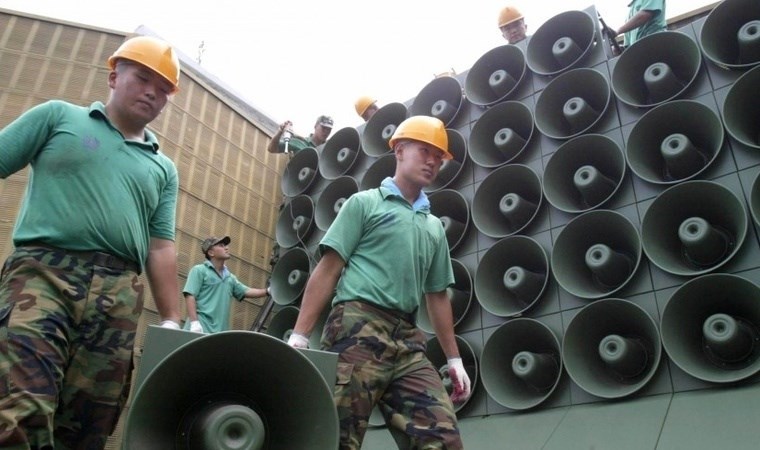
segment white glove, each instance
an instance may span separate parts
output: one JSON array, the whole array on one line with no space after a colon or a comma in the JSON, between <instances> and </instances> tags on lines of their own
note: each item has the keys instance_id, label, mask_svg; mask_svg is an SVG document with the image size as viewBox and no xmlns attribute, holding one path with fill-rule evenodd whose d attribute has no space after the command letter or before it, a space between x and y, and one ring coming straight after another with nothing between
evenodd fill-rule
<instances>
[{"instance_id":1,"label":"white glove","mask_svg":"<svg viewBox=\"0 0 760 450\"><path fill-rule=\"evenodd\" d=\"M300 334L293 332L288 339L288 345L295 348L299 348L308 349L309 342L309 338Z\"/></svg>"},{"instance_id":2,"label":"white glove","mask_svg":"<svg viewBox=\"0 0 760 450\"><path fill-rule=\"evenodd\" d=\"M451 394L451 400L455 403L461 403L465 401L469 398L471 391L471 382L467 373L464 368L463 363L460 357L448 359L448 366L449 376L453 385L453 391Z\"/></svg>"},{"instance_id":3,"label":"white glove","mask_svg":"<svg viewBox=\"0 0 760 450\"><path fill-rule=\"evenodd\" d=\"M160 327L164 328L173 329L179 330L180 328L179 324L176 322L172 320L163 320L160 325Z\"/></svg>"},{"instance_id":4,"label":"white glove","mask_svg":"<svg viewBox=\"0 0 760 450\"><path fill-rule=\"evenodd\" d=\"M190 324L189 330L192 332L200 333L204 333L203 327L199 321L195 320L196 321L191 321Z\"/></svg>"}]
</instances>

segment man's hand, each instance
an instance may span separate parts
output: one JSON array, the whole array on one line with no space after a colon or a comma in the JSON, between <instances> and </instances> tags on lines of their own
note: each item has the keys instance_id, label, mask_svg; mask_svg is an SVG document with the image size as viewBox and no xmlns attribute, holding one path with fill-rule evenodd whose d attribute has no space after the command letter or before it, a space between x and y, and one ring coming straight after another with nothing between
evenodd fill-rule
<instances>
[{"instance_id":1,"label":"man's hand","mask_svg":"<svg viewBox=\"0 0 760 450\"><path fill-rule=\"evenodd\" d=\"M179 330L180 328L179 324L176 322L172 320L163 320L160 325L160 327L164 328L173 329Z\"/></svg>"},{"instance_id":2,"label":"man's hand","mask_svg":"<svg viewBox=\"0 0 760 450\"><path fill-rule=\"evenodd\" d=\"M192 332L200 333L204 333L203 327L202 326L200 322L196 320L197 321L191 321L190 324L189 330Z\"/></svg>"},{"instance_id":3,"label":"man's hand","mask_svg":"<svg viewBox=\"0 0 760 450\"><path fill-rule=\"evenodd\" d=\"M287 343L292 347L297 348L308 349L309 342L309 338L300 334L293 332L290 336Z\"/></svg>"},{"instance_id":4,"label":"man's hand","mask_svg":"<svg viewBox=\"0 0 760 450\"><path fill-rule=\"evenodd\" d=\"M465 401L469 398L471 391L471 382L468 375L463 366L462 358L450 358L448 361L448 366L449 376L453 385L453 391L450 396L453 403L461 403Z\"/></svg>"}]
</instances>

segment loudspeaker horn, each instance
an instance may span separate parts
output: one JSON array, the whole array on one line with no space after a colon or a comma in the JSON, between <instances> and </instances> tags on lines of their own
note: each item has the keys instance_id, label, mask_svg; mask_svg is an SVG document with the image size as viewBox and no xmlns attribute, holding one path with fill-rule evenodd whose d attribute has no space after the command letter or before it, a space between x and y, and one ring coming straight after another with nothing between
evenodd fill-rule
<instances>
[{"instance_id":1,"label":"loudspeaker horn","mask_svg":"<svg viewBox=\"0 0 760 450\"><path fill-rule=\"evenodd\" d=\"M346 127L339 130L327 140L322 150L318 163L319 171L323 178L331 180L350 173L360 159L361 153L361 140L357 129L352 127Z\"/></svg>"},{"instance_id":2,"label":"loudspeaker horn","mask_svg":"<svg viewBox=\"0 0 760 450\"><path fill-rule=\"evenodd\" d=\"M537 241L527 236L516 235L504 238L492 245L480 259L475 276L475 294L481 306L493 315L501 317L514 317L522 314L533 306L541 297L549 281L549 261L546 252Z\"/></svg>"},{"instance_id":3,"label":"loudspeaker horn","mask_svg":"<svg viewBox=\"0 0 760 450\"><path fill-rule=\"evenodd\" d=\"M587 299L595 299L611 295L626 285L634 275L638 267L642 253L641 242L637 228L630 220L618 212L610 210L592 210L575 217L557 235L552 251L551 260L551 270L560 286L568 292L579 297Z\"/></svg>"},{"instance_id":4,"label":"loudspeaker horn","mask_svg":"<svg viewBox=\"0 0 760 450\"><path fill-rule=\"evenodd\" d=\"M316 366L301 352L266 334L246 331L227 331L201 337L181 346L169 354L147 377L136 393L131 405L125 428L124 445L127 450L161 450L171 448L200 449L320 449L337 448L339 439L339 423L332 395L332 384L328 385Z\"/></svg>"},{"instance_id":5,"label":"loudspeaker horn","mask_svg":"<svg viewBox=\"0 0 760 450\"><path fill-rule=\"evenodd\" d=\"M314 221L314 205L312 199L307 195L298 195L290 200L283 208L279 215L275 230L277 243L283 248L290 248L300 243L305 245L305 241L308 237L313 229Z\"/></svg>"},{"instance_id":6,"label":"loudspeaker horn","mask_svg":"<svg viewBox=\"0 0 760 450\"><path fill-rule=\"evenodd\" d=\"M555 76L562 72L582 65L589 55L593 52L596 45L602 41L598 29L597 20L584 11L568 11L557 15L542 24L532 36L527 45L526 60L527 65L535 74L547 76Z\"/></svg>"},{"instance_id":7,"label":"loudspeaker horn","mask_svg":"<svg viewBox=\"0 0 760 450\"><path fill-rule=\"evenodd\" d=\"M340 176L329 183L321 193L317 202L315 212L315 220L317 227L321 230L326 231L334 220L342 206L348 198L359 190L358 182L351 176Z\"/></svg>"},{"instance_id":8,"label":"loudspeaker horn","mask_svg":"<svg viewBox=\"0 0 760 450\"><path fill-rule=\"evenodd\" d=\"M446 129L449 147L448 150L454 157L449 160L444 160L436 179L429 185L422 189L427 193L435 192L448 186L459 177L466 161L468 152L467 149L466 141L460 132L452 129Z\"/></svg>"},{"instance_id":9,"label":"loudspeaker horn","mask_svg":"<svg viewBox=\"0 0 760 450\"><path fill-rule=\"evenodd\" d=\"M365 172L360 183L360 190L364 190L379 187L384 179L387 177L391 177L395 174L396 162L395 154L392 153L381 156L374 161Z\"/></svg>"},{"instance_id":10,"label":"loudspeaker horn","mask_svg":"<svg viewBox=\"0 0 760 450\"><path fill-rule=\"evenodd\" d=\"M760 65L749 70L739 77L730 88L722 106L723 118L727 132L735 139L745 145L754 149L760 149L760 132L756 118L760 116L760 92L757 87L760 83Z\"/></svg>"},{"instance_id":11,"label":"loudspeaker horn","mask_svg":"<svg viewBox=\"0 0 760 450\"><path fill-rule=\"evenodd\" d=\"M414 99L412 104L409 108L409 116L423 115L435 117L439 119L448 127L456 117L460 110L463 102L463 89L459 81L455 78L451 76L441 76L430 81L418 94Z\"/></svg>"},{"instance_id":12,"label":"loudspeaker horn","mask_svg":"<svg viewBox=\"0 0 760 450\"><path fill-rule=\"evenodd\" d=\"M447 291L451 304L453 318L455 327L460 324L467 314L470 307L473 295L473 288L472 279L468 269L457 259L451 259L455 282ZM417 326L422 330L429 334L433 334L434 330L427 311L426 301L424 294L420 301L420 305L417 311Z\"/></svg>"},{"instance_id":13,"label":"loudspeaker horn","mask_svg":"<svg viewBox=\"0 0 760 450\"><path fill-rule=\"evenodd\" d=\"M315 148L307 147L295 154L288 163L284 171L281 181L281 188L284 195L288 197L294 197L298 195L307 193L319 177L319 156Z\"/></svg>"},{"instance_id":14,"label":"loudspeaker horn","mask_svg":"<svg viewBox=\"0 0 760 450\"><path fill-rule=\"evenodd\" d=\"M760 172L755 177L752 183L751 188L749 202L750 212L754 222L756 225L760 226Z\"/></svg>"},{"instance_id":15,"label":"loudspeaker horn","mask_svg":"<svg viewBox=\"0 0 760 450\"><path fill-rule=\"evenodd\" d=\"M550 157L545 166L543 177L543 192L548 202L561 211L572 213L581 213L597 207L608 201L618 190L625 176L626 162L622 149L614 140L599 134L586 134L571 139L561 145Z\"/></svg>"},{"instance_id":16,"label":"loudspeaker horn","mask_svg":"<svg viewBox=\"0 0 760 450\"><path fill-rule=\"evenodd\" d=\"M312 268L311 259L305 248L295 247L282 254L276 264L274 265L270 279L270 290L271 296L274 302L279 305L289 305L298 301L301 297L303 293Z\"/></svg>"},{"instance_id":17,"label":"loudspeaker horn","mask_svg":"<svg viewBox=\"0 0 760 450\"><path fill-rule=\"evenodd\" d=\"M626 146L626 159L632 171L643 180L656 184L674 184L694 177L703 172L717 157L723 145L724 139L724 129L721 121L716 112L704 104L691 100L675 100L655 107L644 114L636 123L630 133Z\"/></svg>"},{"instance_id":18,"label":"loudspeaker horn","mask_svg":"<svg viewBox=\"0 0 760 450\"><path fill-rule=\"evenodd\" d=\"M612 88L617 98L624 103L636 107L650 107L673 99L682 94L694 81L698 75L701 63L701 53L696 42L684 33L673 31L663 31L645 37L631 45L617 60L612 72Z\"/></svg>"},{"instance_id":19,"label":"loudspeaker horn","mask_svg":"<svg viewBox=\"0 0 760 450\"><path fill-rule=\"evenodd\" d=\"M501 167L491 172L479 185L472 200L472 219L477 229L482 233L490 237L499 239L519 232L531 223L538 212L543 199L540 179L537 173L528 166L517 164L509 164Z\"/></svg>"},{"instance_id":20,"label":"loudspeaker horn","mask_svg":"<svg viewBox=\"0 0 760 450\"><path fill-rule=\"evenodd\" d=\"M463 401L454 404L455 413L460 411L473 396L477 384L478 376L478 366L475 353L472 348L466 340L459 336L455 336L456 344L466 372L471 382L471 392L469 397ZM451 395L453 387L448 371L448 359L436 336L427 341L427 347L426 354L433 366L437 368L447 392Z\"/></svg>"},{"instance_id":21,"label":"loudspeaker horn","mask_svg":"<svg viewBox=\"0 0 760 450\"><path fill-rule=\"evenodd\" d=\"M433 193L428 196L431 207L431 213L440 219L444 228L450 252L455 250L463 240L469 228L470 216L469 206L466 200L462 194L455 190L449 189L445 189Z\"/></svg>"},{"instance_id":22,"label":"loudspeaker horn","mask_svg":"<svg viewBox=\"0 0 760 450\"><path fill-rule=\"evenodd\" d=\"M652 263L665 271L676 275L689 276L700 275L718 268L732 258L740 248L746 235L748 226L747 213L743 202L729 189L715 182L699 180L692 180L673 186L658 195L643 215L641 229L644 251Z\"/></svg>"},{"instance_id":23,"label":"loudspeaker horn","mask_svg":"<svg viewBox=\"0 0 760 450\"><path fill-rule=\"evenodd\" d=\"M644 309L632 302L622 299L608 298L596 301L584 307L570 320L565 331L562 347L562 359L569 375L577 385L590 394L607 399L614 399L628 396L640 390L652 379L659 365L661 357L661 342L656 323Z\"/></svg>"},{"instance_id":24,"label":"loudspeaker horn","mask_svg":"<svg viewBox=\"0 0 760 450\"><path fill-rule=\"evenodd\" d=\"M699 38L702 49L706 57L718 66L726 69L743 70L760 63L760 4L754 0L732 0L721 2L710 12L703 24Z\"/></svg>"},{"instance_id":25,"label":"loudspeaker horn","mask_svg":"<svg viewBox=\"0 0 760 450\"><path fill-rule=\"evenodd\" d=\"M673 293L662 311L661 328L663 346L666 352L677 366L690 375L701 380L714 383L728 383L744 380L760 371L760 289L756 284L736 275L728 274L706 274L688 281L682 285Z\"/></svg>"},{"instance_id":26,"label":"loudspeaker horn","mask_svg":"<svg viewBox=\"0 0 760 450\"><path fill-rule=\"evenodd\" d=\"M600 121L609 106L612 94L608 80L601 72L590 68L577 68L563 73L552 80L539 95L535 108L535 118L536 126L544 135L556 139L567 139L581 134L589 130Z\"/></svg>"},{"instance_id":27,"label":"loudspeaker horn","mask_svg":"<svg viewBox=\"0 0 760 450\"><path fill-rule=\"evenodd\" d=\"M523 51L515 45L503 45L494 48L482 55L472 66L466 75L464 91L466 96L474 105L488 106L498 103L510 97L515 91L525 77L527 68Z\"/></svg>"},{"instance_id":28,"label":"loudspeaker horn","mask_svg":"<svg viewBox=\"0 0 760 450\"><path fill-rule=\"evenodd\" d=\"M295 306L285 306L278 310L272 317L265 333L268 335L287 342L291 335L299 314L299 308Z\"/></svg>"},{"instance_id":29,"label":"loudspeaker horn","mask_svg":"<svg viewBox=\"0 0 760 450\"><path fill-rule=\"evenodd\" d=\"M559 383L562 370L561 348L560 343L553 331L540 321L528 318L516 318L508 321L496 328L493 333L485 342L480 361L481 379L486 390L493 399L502 406L516 410L525 410L539 405L551 395Z\"/></svg>"},{"instance_id":30,"label":"loudspeaker horn","mask_svg":"<svg viewBox=\"0 0 760 450\"><path fill-rule=\"evenodd\" d=\"M375 157L387 154L391 151L389 141L399 124L407 118L407 107L401 103L394 102L385 105L378 110L370 119L366 124L362 134L361 147L366 155Z\"/></svg>"},{"instance_id":31,"label":"loudspeaker horn","mask_svg":"<svg viewBox=\"0 0 760 450\"><path fill-rule=\"evenodd\" d=\"M501 166L514 160L525 150L533 135L534 127L534 116L529 107L519 101L505 101L494 106L486 111L474 124L469 139L469 150L471 159L481 167L492 168Z\"/></svg>"}]
</instances>

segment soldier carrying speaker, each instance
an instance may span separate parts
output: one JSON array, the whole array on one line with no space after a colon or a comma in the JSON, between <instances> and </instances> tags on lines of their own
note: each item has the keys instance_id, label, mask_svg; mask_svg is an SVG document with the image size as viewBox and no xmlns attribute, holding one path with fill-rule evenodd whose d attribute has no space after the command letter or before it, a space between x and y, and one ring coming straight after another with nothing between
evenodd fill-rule
<instances>
[{"instance_id":1,"label":"soldier carrying speaker","mask_svg":"<svg viewBox=\"0 0 760 450\"><path fill-rule=\"evenodd\" d=\"M267 147L268 153L281 153L294 154L308 147L317 149L325 143L331 133L333 126L333 120L330 116L322 115L317 118L314 127L314 132L307 137L302 137L292 132L292 122L288 119L280 125L278 130L272 138Z\"/></svg>"}]
</instances>

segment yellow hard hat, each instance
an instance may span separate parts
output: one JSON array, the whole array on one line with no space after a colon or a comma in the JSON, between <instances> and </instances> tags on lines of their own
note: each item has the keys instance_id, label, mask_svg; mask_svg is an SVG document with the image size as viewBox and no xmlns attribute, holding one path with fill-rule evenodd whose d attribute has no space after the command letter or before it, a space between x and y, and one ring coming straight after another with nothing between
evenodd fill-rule
<instances>
[{"instance_id":1,"label":"yellow hard hat","mask_svg":"<svg viewBox=\"0 0 760 450\"><path fill-rule=\"evenodd\" d=\"M500 11L498 21L498 27L501 28L513 22L523 18L522 13L516 8L511 6L507 6Z\"/></svg>"},{"instance_id":2,"label":"yellow hard hat","mask_svg":"<svg viewBox=\"0 0 760 450\"><path fill-rule=\"evenodd\" d=\"M172 94L179 90L178 84L179 80L180 68L179 60L177 54L169 44L157 38L146 36L139 36L128 39L120 46L108 60L109 67L113 70L119 59L125 59L139 63L153 70L173 85Z\"/></svg>"},{"instance_id":3,"label":"yellow hard hat","mask_svg":"<svg viewBox=\"0 0 760 450\"><path fill-rule=\"evenodd\" d=\"M355 103L355 107L356 113L361 117L372 104L376 103L376 99L372 97L368 96L362 96L357 99Z\"/></svg>"},{"instance_id":4,"label":"yellow hard hat","mask_svg":"<svg viewBox=\"0 0 760 450\"><path fill-rule=\"evenodd\" d=\"M448 160L452 159L453 155L448 151L448 137L446 132L444 123L439 119L429 116L413 116L408 118L399 124L389 142L391 150L399 139L410 139L420 141L431 145L441 150L444 154L443 159Z\"/></svg>"}]
</instances>

